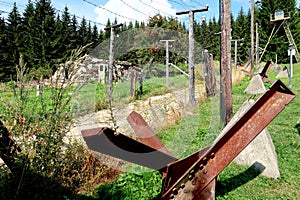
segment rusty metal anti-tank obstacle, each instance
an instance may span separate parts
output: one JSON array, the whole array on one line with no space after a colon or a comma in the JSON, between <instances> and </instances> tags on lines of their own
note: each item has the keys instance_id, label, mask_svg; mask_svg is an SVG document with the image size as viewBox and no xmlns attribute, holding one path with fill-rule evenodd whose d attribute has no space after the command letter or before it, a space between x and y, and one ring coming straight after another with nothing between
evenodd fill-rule
<instances>
[{"instance_id":1,"label":"rusty metal anti-tank obstacle","mask_svg":"<svg viewBox=\"0 0 300 200\"><path fill-rule=\"evenodd\" d=\"M112 130L108 128L100 128L84 130L82 132L83 137L90 149L102 153L144 166L160 171L162 173L163 183L160 199L215 199L216 182L216 178L233 159L284 109L284 107L295 98L295 94L278 79L270 87L241 117L210 146L202 149L183 159L178 159L172 155L153 132L153 131L139 114L133 111L127 119L140 141L138 141L121 134L117 134Z\"/></svg>"}]
</instances>

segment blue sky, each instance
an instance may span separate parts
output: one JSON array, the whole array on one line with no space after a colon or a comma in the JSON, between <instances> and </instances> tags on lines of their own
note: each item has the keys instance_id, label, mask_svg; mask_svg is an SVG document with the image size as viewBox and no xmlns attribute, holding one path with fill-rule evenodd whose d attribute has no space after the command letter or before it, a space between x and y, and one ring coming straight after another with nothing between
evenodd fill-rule
<instances>
[{"instance_id":1,"label":"blue sky","mask_svg":"<svg viewBox=\"0 0 300 200\"><path fill-rule=\"evenodd\" d=\"M127 22L131 20L146 21L150 16L158 13L159 12L163 15L172 16L176 16L175 12L179 11L192 9L206 7L204 6L209 5L209 11L195 14L195 19L201 21L202 16L205 16L208 20L214 16L218 17L219 9L219 0L52 0L52 5L59 10L63 10L66 5L69 9L70 13L80 17L84 17L88 20L102 24L106 24L108 18L114 19L117 18L118 22L121 23ZM14 1L16 2L20 11L24 10L28 0L0 0L0 10L10 12ZM249 0L231 0L231 9L234 16L236 16L242 6L246 13L250 7L251 1ZM187 14L186 15L178 16L180 20L184 21L188 18ZM3 12L1 16L6 16Z\"/></svg>"}]
</instances>

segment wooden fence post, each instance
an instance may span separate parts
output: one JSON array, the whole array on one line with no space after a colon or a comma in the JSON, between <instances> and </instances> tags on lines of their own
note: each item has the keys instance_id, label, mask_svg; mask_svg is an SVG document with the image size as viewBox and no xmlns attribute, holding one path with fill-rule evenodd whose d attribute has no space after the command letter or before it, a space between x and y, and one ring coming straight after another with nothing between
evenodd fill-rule
<instances>
[{"instance_id":1,"label":"wooden fence post","mask_svg":"<svg viewBox=\"0 0 300 200\"><path fill-rule=\"evenodd\" d=\"M216 84L215 83L215 78L213 72L213 57L209 55L207 50L204 50L203 55L204 72L205 80L206 89L206 93L208 97L212 97L216 95L215 88Z\"/></svg>"}]
</instances>

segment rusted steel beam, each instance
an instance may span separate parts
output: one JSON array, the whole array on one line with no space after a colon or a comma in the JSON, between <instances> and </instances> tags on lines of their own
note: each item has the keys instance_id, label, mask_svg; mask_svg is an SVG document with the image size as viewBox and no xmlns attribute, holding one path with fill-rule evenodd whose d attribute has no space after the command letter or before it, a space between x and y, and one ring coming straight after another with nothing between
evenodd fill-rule
<instances>
[{"instance_id":1,"label":"rusted steel beam","mask_svg":"<svg viewBox=\"0 0 300 200\"><path fill-rule=\"evenodd\" d=\"M164 181L161 199L170 199L174 198L179 199L186 199L188 193L189 195L188 199L208 199L203 197L203 193L208 191L207 187L213 183L218 175L242 150L284 109L287 104L295 98L295 94L291 91L279 80L272 84L269 90L267 90L243 116L216 141L210 148L206 150L200 158L191 165L188 169L183 172L183 175L178 178L178 163L185 165L185 161L177 161L168 165L167 170L167 176ZM211 196L212 194L206 194Z\"/></svg>"},{"instance_id":2,"label":"rusted steel beam","mask_svg":"<svg viewBox=\"0 0 300 200\"><path fill-rule=\"evenodd\" d=\"M141 115L134 111L133 110L127 118L128 123L129 123L138 137L138 140L142 143L148 146L165 153L173 157L174 157L172 153L168 151L168 150L156 135L152 129L142 117Z\"/></svg>"},{"instance_id":3,"label":"rusted steel beam","mask_svg":"<svg viewBox=\"0 0 300 200\"><path fill-rule=\"evenodd\" d=\"M155 149L146 145L126 136L121 134L117 134L112 130L108 128L96 128L94 129L90 129L81 131L84 139L90 149L98 152L112 156L118 158L141 165L156 170L160 170L166 167L168 163L172 162L177 159L161 151Z\"/></svg>"},{"instance_id":4,"label":"rusted steel beam","mask_svg":"<svg viewBox=\"0 0 300 200\"><path fill-rule=\"evenodd\" d=\"M139 114L134 112L127 118L142 143L136 141L121 134L117 135L111 129L103 128L93 129L82 131L85 140L90 149L132 162L151 168L159 170L163 173L163 185L160 199L180 199L178 200L191 199L196 200L201 199L215 199L215 193L216 179L219 173L249 144L283 109L291 101L295 98L295 94L291 91L279 80L278 80L249 108L242 117L219 137L211 147L207 147L183 159L179 160L172 156L163 144L156 136L153 131Z\"/></svg>"},{"instance_id":5,"label":"rusted steel beam","mask_svg":"<svg viewBox=\"0 0 300 200\"><path fill-rule=\"evenodd\" d=\"M271 81L268 77L267 75L272 65L272 61L269 60L266 64L263 69L259 74L262 78L263 82L271 82Z\"/></svg>"}]
</instances>

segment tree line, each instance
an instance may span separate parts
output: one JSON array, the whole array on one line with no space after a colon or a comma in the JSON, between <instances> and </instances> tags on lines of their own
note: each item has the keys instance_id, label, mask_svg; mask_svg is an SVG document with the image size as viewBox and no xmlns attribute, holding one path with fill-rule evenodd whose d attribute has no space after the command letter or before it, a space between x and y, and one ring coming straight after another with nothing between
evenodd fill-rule
<instances>
[{"instance_id":1,"label":"tree line","mask_svg":"<svg viewBox=\"0 0 300 200\"><path fill-rule=\"evenodd\" d=\"M71 15L67 7L62 11L56 10L52 5L50 0L39 0L33 3L29 0L23 13L20 13L15 3L7 18L0 18L0 80L5 81L16 79L16 67L19 63L20 56L22 56L27 68L34 79L40 78L47 72L56 70L58 64L66 61L74 49L91 44L86 50L87 53L102 42L110 37L110 30L99 30L97 25L85 19L84 17L79 19L76 15ZM260 47L264 48L268 40L273 28L269 23L271 14L278 10L283 10L290 15L289 25L295 40L296 44L300 44L300 28L299 8L297 8L295 0L286 1L282 0L261 0L255 7L255 23L258 23L259 29ZM220 36L219 38L220 26L219 20L214 17L206 21L195 21L195 40L211 53L218 59L220 58ZM243 39L238 48L238 61L244 63L249 59L250 45L250 20L251 14L250 10L246 11L241 7L236 19L232 16L232 39ZM157 15L149 19L147 23L137 21L126 24L117 30L117 34L134 28L153 27L160 27L187 33L186 25L172 18L168 18ZM282 27L271 41L262 60L274 59L276 54L278 55L278 62L288 62L287 49L288 51L288 40ZM149 51L141 50L149 54L153 54L158 52L150 48ZM117 24L117 20L111 23L108 19L106 26L107 28L112 24ZM163 48L159 51L162 62L164 54ZM132 60L132 55L137 54L131 52L129 56ZM179 60L175 55L170 57ZM121 59L127 59L126 55ZM234 53L234 47L231 52Z\"/></svg>"},{"instance_id":2,"label":"tree line","mask_svg":"<svg viewBox=\"0 0 300 200\"><path fill-rule=\"evenodd\" d=\"M0 19L0 81L16 80L16 67L19 63L20 56L22 56L27 69L31 76L31 78L38 79L44 74L55 71L58 64L66 61L72 52L72 51L88 44L90 44L89 48L86 48L86 54L91 49L99 44L110 36L110 31L99 30L97 24L75 15L70 15L68 7L65 7L63 11L56 10L52 5L50 0L39 0L34 3L29 0L23 13L21 14L15 2L11 11L8 15L7 19L3 18ZM135 24L131 23L127 26L118 31L123 31L129 28L144 26L144 23L135 22ZM108 19L106 27L110 27L111 23ZM112 23L118 23L116 21Z\"/></svg>"}]
</instances>

